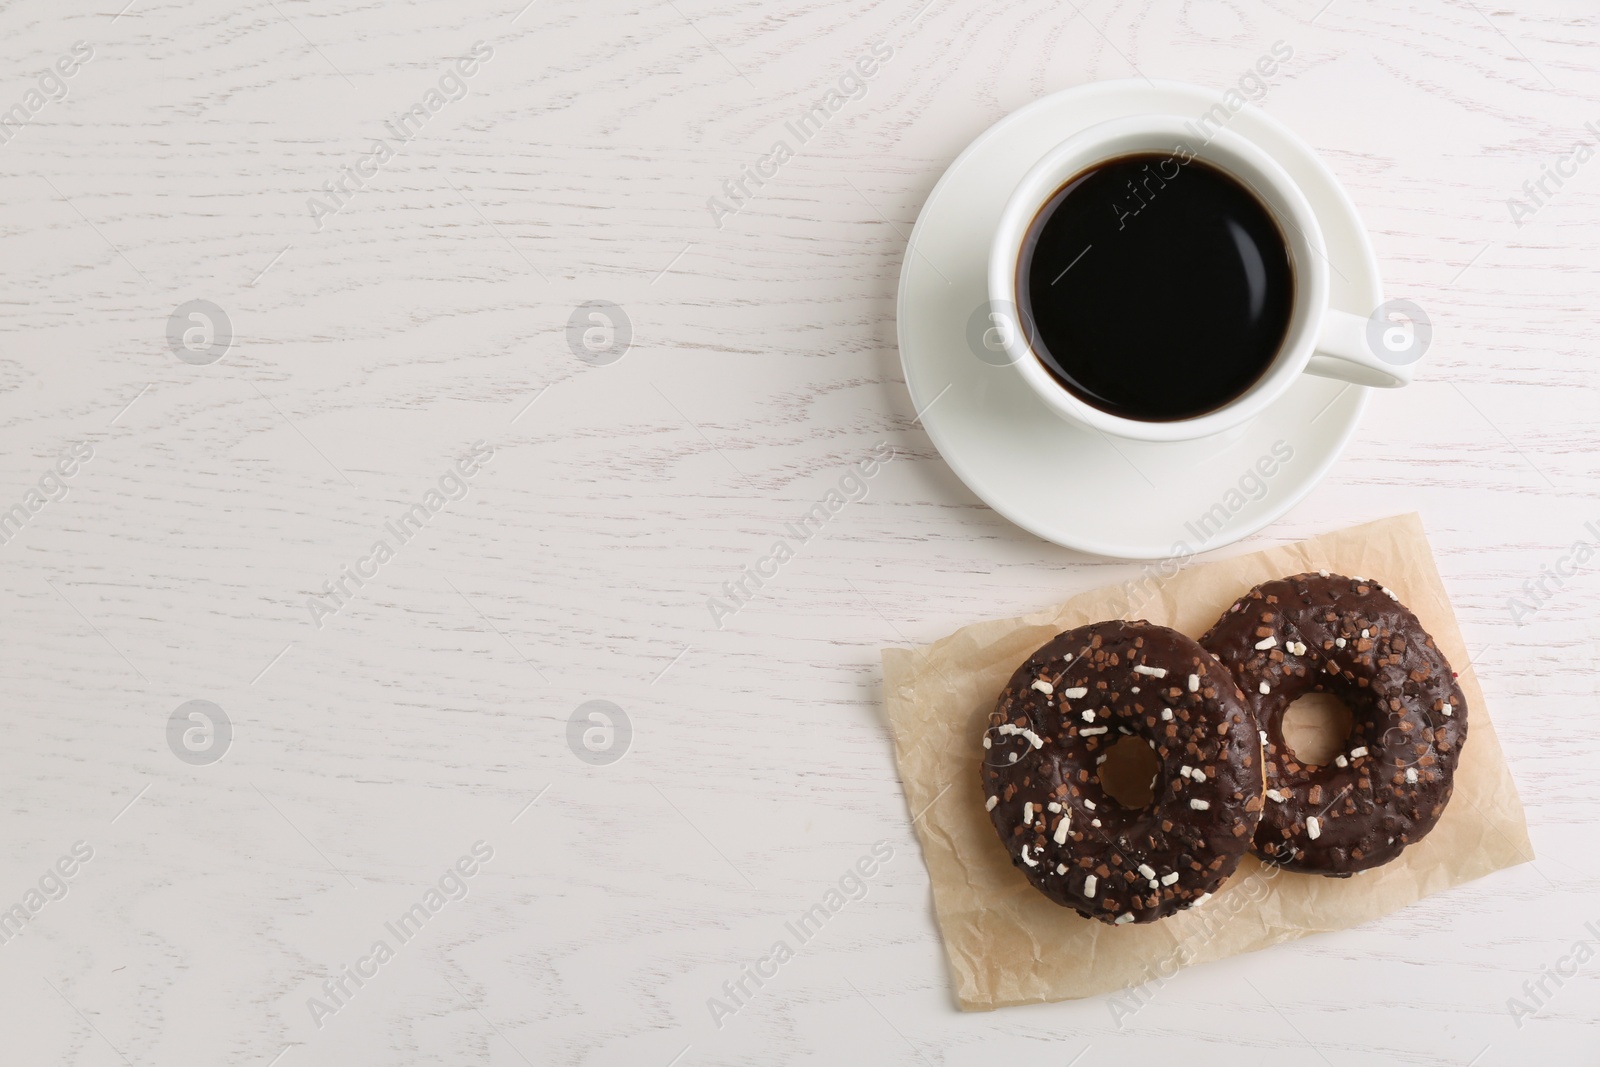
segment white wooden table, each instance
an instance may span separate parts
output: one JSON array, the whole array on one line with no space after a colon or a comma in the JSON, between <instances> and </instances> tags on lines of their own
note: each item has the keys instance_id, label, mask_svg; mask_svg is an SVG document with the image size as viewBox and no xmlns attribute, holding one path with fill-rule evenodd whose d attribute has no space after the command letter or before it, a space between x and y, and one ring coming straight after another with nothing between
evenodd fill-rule
<instances>
[{"instance_id":1,"label":"white wooden table","mask_svg":"<svg viewBox=\"0 0 1600 1067\"><path fill-rule=\"evenodd\" d=\"M1576 962L1575 942L1600 948L1600 729L1595 724L1600 559L1583 564L1520 619L1509 602L1600 526L1596 455L1600 166L1568 154L1598 141L1600 15L1574 0L1502 8L1460 0L1195 3L760 2L518 0L391 4L290 0L19 0L3 7L0 140L2 510L23 507L0 550L3 591L0 908L23 908L0 947L0 1059L9 1064L1084 1064L1596 1063L1600 957ZM893 297L906 235L941 169L986 125L1042 93L1136 74L1228 87L1277 39L1295 50L1260 104L1322 152L1371 225L1390 291L1425 306L1437 332L1416 386L1375 398L1360 433L1321 488L1248 548L1413 508L1424 514L1529 813L1539 859L1364 927L1181 973L1121 1020L1106 999L971 1015L956 1010L879 703L879 647L933 639L974 618L1020 613L1139 570L1058 550L1009 526L956 481L914 420L895 353ZM719 629L707 605L881 440L897 457ZM729 1015L708 1008L880 840L891 853L869 886ZM603 766L569 748L569 718L590 700L612 701L632 723L625 757ZM772 144L880 41L894 51L789 159L772 160ZM580 314L569 345L568 317L590 300L624 309L631 345ZM185 315L171 345L168 318L194 299L223 309L232 342ZM1507 204L1558 164L1571 174L1525 219ZM401 536L389 529L444 478L444 495ZM1507 1003L1543 977L1546 994L1528 1019ZM464 476L449 473L480 439L493 456ZM211 718L169 721L188 701L210 701Z\"/></svg>"}]
</instances>

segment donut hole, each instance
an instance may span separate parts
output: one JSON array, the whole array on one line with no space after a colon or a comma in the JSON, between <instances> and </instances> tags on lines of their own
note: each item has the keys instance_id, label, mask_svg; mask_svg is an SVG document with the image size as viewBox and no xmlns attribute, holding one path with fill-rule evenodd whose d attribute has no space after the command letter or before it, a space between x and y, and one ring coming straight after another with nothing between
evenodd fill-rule
<instances>
[{"instance_id":1,"label":"donut hole","mask_svg":"<svg viewBox=\"0 0 1600 1067\"><path fill-rule=\"evenodd\" d=\"M1349 708L1333 694L1324 692L1306 693L1290 705L1282 717L1281 730L1284 741L1293 757L1302 764L1318 766L1330 763L1345 750L1354 728L1354 717Z\"/></svg>"},{"instance_id":2,"label":"donut hole","mask_svg":"<svg viewBox=\"0 0 1600 1067\"><path fill-rule=\"evenodd\" d=\"M1105 761L1098 766L1099 783L1105 794L1122 806L1129 808L1142 808L1151 804L1155 796L1155 780L1160 767L1157 757L1145 738L1134 736L1122 736L1105 753Z\"/></svg>"}]
</instances>

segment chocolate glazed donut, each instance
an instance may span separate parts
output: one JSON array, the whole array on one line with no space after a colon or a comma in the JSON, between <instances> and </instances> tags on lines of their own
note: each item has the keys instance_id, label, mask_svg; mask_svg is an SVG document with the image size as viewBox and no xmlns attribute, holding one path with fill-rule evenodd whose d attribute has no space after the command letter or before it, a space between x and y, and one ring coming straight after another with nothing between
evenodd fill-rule
<instances>
[{"instance_id":1,"label":"chocolate glazed donut","mask_svg":"<svg viewBox=\"0 0 1600 1067\"><path fill-rule=\"evenodd\" d=\"M981 778L991 820L1014 865L1051 900L1106 923L1151 922L1200 902L1232 874L1249 846L1263 804L1257 735L1241 694L1226 669L1193 640L1173 630L1146 622L1097 622L1061 634L1036 651L1012 676L989 719ZM1154 751L1160 766L1153 802L1145 808L1127 808L1104 792L1096 769L1113 743L1124 737L1140 737Z\"/></svg>"},{"instance_id":2,"label":"chocolate glazed donut","mask_svg":"<svg viewBox=\"0 0 1600 1067\"><path fill-rule=\"evenodd\" d=\"M1433 828L1451 796L1454 770L1467 734L1467 707L1451 667L1417 617L1377 582L1321 572L1264 582L1236 601L1200 642L1233 672L1262 729L1267 800L1252 851L1290 870L1343 877L1386 863ZM1351 711L1355 726L1343 752L1329 765L1313 766L1298 761L1283 741L1282 719L1290 703L1309 692L1330 692Z\"/></svg>"}]
</instances>

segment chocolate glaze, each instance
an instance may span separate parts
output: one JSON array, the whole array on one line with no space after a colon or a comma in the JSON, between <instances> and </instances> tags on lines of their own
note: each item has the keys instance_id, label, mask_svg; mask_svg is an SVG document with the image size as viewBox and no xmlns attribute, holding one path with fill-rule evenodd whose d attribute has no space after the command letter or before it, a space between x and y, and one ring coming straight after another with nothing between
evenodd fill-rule
<instances>
[{"instance_id":1,"label":"chocolate glaze","mask_svg":"<svg viewBox=\"0 0 1600 1067\"><path fill-rule=\"evenodd\" d=\"M1152 922L1197 903L1231 876L1249 846L1263 804L1258 742L1242 695L1223 666L1191 639L1170 629L1145 622L1111 621L1063 632L1035 652L1011 677L989 719L981 778L992 822L1014 865L1051 900L1103 922ZM1160 765L1153 803L1145 808L1126 808L1102 790L1097 762L1116 740L1131 736L1150 742Z\"/></svg>"},{"instance_id":2,"label":"chocolate glaze","mask_svg":"<svg viewBox=\"0 0 1600 1067\"><path fill-rule=\"evenodd\" d=\"M1239 599L1200 641L1233 672L1265 735L1266 805L1251 850L1289 870L1344 877L1386 863L1433 828L1451 795L1454 770L1467 734L1467 707L1451 667L1417 617L1376 581L1317 572L1264 582ZM1281 719L1289 705L1308 692L1330 692L1348 707L1354 719L1353 733L1336 762L1317 767L1297 761L1284 742Z\"/></svg>"}]
</instances>

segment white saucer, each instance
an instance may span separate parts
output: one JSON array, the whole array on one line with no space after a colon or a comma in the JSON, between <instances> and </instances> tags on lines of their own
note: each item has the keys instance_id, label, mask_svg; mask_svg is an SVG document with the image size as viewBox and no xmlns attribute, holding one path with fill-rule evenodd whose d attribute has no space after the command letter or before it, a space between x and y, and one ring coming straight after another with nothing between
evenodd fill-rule
<instances>
[{"instance_id":1,"label":"white saucer","mask_svg":"<svg viewBox=\"0 0 1600 1067\"><path fill-rule=\"evenodd\" d=\"M1188 442L1152 443L1110 438L1062 420L1045 406L1001 356L986 362L969 341L969 324L982 323L987 306L986 257L1000 211L1020 178L1046 150L1087 126L1118 117L1154 113L1197 118L1221 101L1221 94L1180 83L1127 80L1098 83L1053 94L1014 112L981 135L949 167L922 208L905 255L898 298L898 341L907 385L922 422L947 463L973 492L1016 525L1057 544L1101 556L1147 559L1189 555L1231 543L1268 525L1305 496L1331 466L1359 421L1367 389L1305 374L1276 405L1253 421L1217 437ZM1245 106L1226 125L1273 156L1300 185L1320 220L1332 266L1332 306L1366 317L1382 302L1380 274L1365 227L1334 176L1298 138L1264 113ZM1264 478L1255 466L1275 447L1293 454Z\"/></svg>"}]
</instances>

